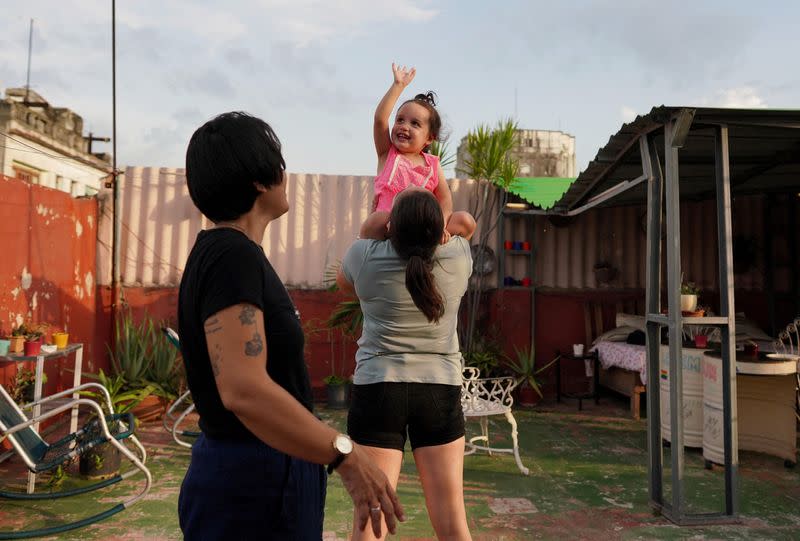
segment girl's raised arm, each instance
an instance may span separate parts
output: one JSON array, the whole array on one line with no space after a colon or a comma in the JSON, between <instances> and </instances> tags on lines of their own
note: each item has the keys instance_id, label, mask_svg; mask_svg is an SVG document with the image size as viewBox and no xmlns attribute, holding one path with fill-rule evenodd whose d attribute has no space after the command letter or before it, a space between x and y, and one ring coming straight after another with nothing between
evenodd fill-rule
<instances>
[{"instance_id":1,"label":"girl's raised arm","mask_svg":"<svg viewBox=\"0 0 800 541\"><path fill-rule=\"evenodd\" d=\"M413 67L408 69L404 66L397 66L392 62L393 82L389 89L379 103L374 116L374 139L376 151L380 162L384 160L388 153L391 143L389 131L389 121L391 113L399 97L404 89L414 78L416 71Z\"/></svg>"}]
</instances>

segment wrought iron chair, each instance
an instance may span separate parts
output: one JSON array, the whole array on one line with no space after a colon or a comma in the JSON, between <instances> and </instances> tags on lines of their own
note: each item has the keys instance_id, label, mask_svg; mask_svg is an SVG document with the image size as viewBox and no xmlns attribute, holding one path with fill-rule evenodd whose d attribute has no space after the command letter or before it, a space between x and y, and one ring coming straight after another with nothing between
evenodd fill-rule
<instances>
[{"instance_id":1,"label":"wrought iron chair","mask_svg":"<svg viewBox=\"0 0 800 541\"><path fill-rule=\"evenodd\" d=\"M478 451L486 451L490 455L494 453L506 453L513 454L519 470L525 475L529 475L529 469L523 465L519 453L517 424L512 412L513 399L511 393L518 383L511 377L480 378L480 371L473 367L464 367L462 375L462 394L461 401L465 419L478 418L481 426L481 434L470 438L466 443L465 455L471 455ZM512 448L493 448L489 444L488 418L494 415L503 415L511 426ZM482 445L476 444L483 441Z\"/></svg>"},{"instance_id":2,"label":"wrought iron chair","mask_svg":"<svg viewBox=\"0 0 800 541\"><path fill-rule=\"evenodd\" d=\"M796 317L791 323L790 322L784 330L779 333L778 338L773 344L776 352L786 354L800 356L800 317ZM796 394L796 415L799 422L800 420L800 360L798 360L796 377L797 381Z\"/></svg>"},{"instance_id":3,"label":"wrought iron chair","mask_svg":"<svg viewBox=\"0 0 800 541\"><path fill-rule=\"evenodd\" d=\"M171 404L163 418L163 426L168 432L172 434L173 439L178 445L188 448L192 448L192 443L181 438L195 438L199 437L201 433L197 431L185 430L179 430L179 426L183 423L187 416L195 410L195 406L191 398L191 393L187 390ZM162 331L168 340L180 351L180 338L176 331L168 327L163 327ZM179 415L177 412L183 408L183 410Z\"/></svg>"},{"instance_id":4,"label":"wrought iron chair","mask_svg":"<svg viewBox=\"0 0 800 541\"><path fill-rule=\"evenodd\" d=\"M132 462L136 468L84 487L58 492L36 493L31 494L0 490L0 498L20 500L42 500L74 496L112 485L139 472L144 473L145 483L141 492L121 503L77 521L50 527L21 531L0 531L0 539L18 539L54 535L95 523L117 514L142 499L149 491L152 481L151 474L145 465L146 451L133 434L134 419L131 413L107 415L96 401L86 398L71 399L71 394L85 390L90 390L103 396L109 411L113 411L108 391L101 384L88 383L52 395L26 406L26 408L51 403L54 408L36 417L28 418L23 411L12 399L4 387L0 384L0 441L7 438L30 471L35 474L54 470L100 444L108 443L114 446L121 454ZM86 406L96 414L89 422L80 429L52 443L46 442L33 428L34 424L71 410L76 406ZM130 441L140 453L138 458L122 441Z\"/></svg>"}]
</instances>

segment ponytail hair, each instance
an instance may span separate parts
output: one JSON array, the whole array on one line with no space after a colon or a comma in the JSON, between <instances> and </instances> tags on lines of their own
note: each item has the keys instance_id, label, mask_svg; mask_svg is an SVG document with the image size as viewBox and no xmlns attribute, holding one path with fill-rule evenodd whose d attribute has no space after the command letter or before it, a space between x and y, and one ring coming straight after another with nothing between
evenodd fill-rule
<instances>
[{"instance_id":1,"label":"ponytail hair","mask_svg":"<svg viewBox=\"0 0 800 541\"><path fill-rule=\"evenodd\" d=\"M415 305L425 316L429 322L437 323L444 314L444 301L436 286L433 274L433 256L441 238L444 224L441 208L432 193L422 190L415 190L397 195L390 217L391 229L390 241L400 257L407 260L405 279L405 284Z\"/></svg>"}]
</instances>

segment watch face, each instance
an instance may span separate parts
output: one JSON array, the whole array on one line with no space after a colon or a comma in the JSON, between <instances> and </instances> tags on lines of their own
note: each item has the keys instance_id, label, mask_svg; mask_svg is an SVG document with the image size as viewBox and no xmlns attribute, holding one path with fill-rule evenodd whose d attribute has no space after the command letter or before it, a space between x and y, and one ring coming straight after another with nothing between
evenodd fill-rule
<instances>
[{"instance_id":1,"label":"watch face","mask_svg":"<svg viewBox=\"0 0 800 541\"><path fill-rule=\"evenodd\" d=\"M348 437L343 434L338 435L334 441L334 445L337 450L341 453L346 455L351 453L353 449L353 444L352 440Z\"/></svg>"}]
</instances>

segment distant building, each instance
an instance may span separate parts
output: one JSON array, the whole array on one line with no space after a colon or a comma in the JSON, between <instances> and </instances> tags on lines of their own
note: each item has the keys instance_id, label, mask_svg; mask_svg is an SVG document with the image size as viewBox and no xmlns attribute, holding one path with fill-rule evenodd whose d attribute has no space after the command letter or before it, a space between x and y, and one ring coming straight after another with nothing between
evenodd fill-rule
<instances>
[{"instance_id":1,"label":"distant building","mask_svg":"<svg viewBox=\"0 0 800 541\"><path fill-rule=\"evenodd\" d=\"M12 88L6 90L4 99L0 100L0 174L67 192L75 197L96 194L103 185L104 178L111 170L111 160L108 154L91 152L91 139L83 134L83 118L67 108L53 107L36 92L22 88Z\"/></svg>"},{"instance_id":2,"label":"distant building","mask_svg":"<svg viewBox=\"0 0 800 541\"><path fill-rule=\"evenodd\" d=\"M560 131L540 130L525 130L521 129L516 131L516 144L512 152L515 158L519 159L519 177L556 177L569 178L576 177L575 137ZM457 151L456 172L457 177L463 178L468 176L464 171L467 156L465 148L466 136L459 143Z\"/></svg>"}]
</instances>

